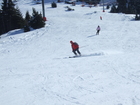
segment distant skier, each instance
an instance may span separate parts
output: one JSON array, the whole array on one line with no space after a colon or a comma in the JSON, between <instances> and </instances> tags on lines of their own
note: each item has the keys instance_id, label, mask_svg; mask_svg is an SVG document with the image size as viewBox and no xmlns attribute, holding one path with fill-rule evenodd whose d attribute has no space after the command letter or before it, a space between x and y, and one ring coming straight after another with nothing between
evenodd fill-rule
<instances>
[{"instance_id":1,"label":"distant skier","mask_svg":"<svg viewBox=\"0 0 140 105\"><path fill-rule=\"evenodd\" d=\"M96 35L99 35L100 30L101 30L100 26L98 26L96 30L97 30Z\"/></svg>"},{"instance_id":2,"label":"distant skier","mask_svg":"<svg viewBox=\"0 0 140 105\"><path fill-rule=\"evenodd\" d=\"M77 56L77 53L81 56L81 54L79 50L79 45L76 42L70 41L71 44L71 47L72 47L72 52ZM76 52L78 52L76 53Z\"/></svg>"},{"instance_id":3,"label":"distant skier","mask_svg":"<svg viewBox=\"0 0 140 105\"><path fill-rule=\"evenodd\" d=\"M102 17L100 15L100 20L102 20Z\"/></svg>"}]
</instances>

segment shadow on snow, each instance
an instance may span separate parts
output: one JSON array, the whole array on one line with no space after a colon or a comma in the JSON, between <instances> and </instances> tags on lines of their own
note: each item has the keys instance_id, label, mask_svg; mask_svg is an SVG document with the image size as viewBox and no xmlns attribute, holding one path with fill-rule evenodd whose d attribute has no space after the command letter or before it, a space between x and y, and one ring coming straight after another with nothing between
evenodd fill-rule
<instances>
[{"instance_id":1,"label":"shadow on snow","mask_svg":"<svg viewBox=\"0 0 140 105\"><path fill-rule=\"evenodd\" d=\"M103 52L99 52L99 53L88 54L84 54L80 56L76 56L64 57L64 59L71 58L75 58L88 57L97 56L101 56L105 54Z\"/></svg>"}]
</instances>

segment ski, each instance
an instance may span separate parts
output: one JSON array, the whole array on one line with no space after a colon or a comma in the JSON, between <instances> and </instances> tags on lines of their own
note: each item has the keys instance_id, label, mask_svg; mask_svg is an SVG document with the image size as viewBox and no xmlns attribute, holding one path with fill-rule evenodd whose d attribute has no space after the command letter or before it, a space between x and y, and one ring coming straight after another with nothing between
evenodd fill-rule
<instances>
[{"instance_id":1,"label":"ski","mask_svg":"<svg viewBox=\"0 0 140 105\"><path fill-rule=\"evenodd\" d=\"M69 56L69 58L75 58L80 57L82 56Z\"/></svg>"}]
</instances>

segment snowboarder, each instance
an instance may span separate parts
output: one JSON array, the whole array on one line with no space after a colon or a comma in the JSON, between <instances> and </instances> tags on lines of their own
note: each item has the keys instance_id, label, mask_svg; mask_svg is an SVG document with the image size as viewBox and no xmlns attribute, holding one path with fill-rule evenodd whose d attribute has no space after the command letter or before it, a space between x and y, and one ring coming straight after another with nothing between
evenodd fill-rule
<instances>
[{"instance_id":1,"label":"snowboarder","mask_svg":"<svg viewBox=\"0 0 140 105\"><path fill-rule=\"evenodd\" d=\"M72 52L77 56L77 53L81 56L81 54L79 50L79 45L76 42L70 41L71 44L71 47L72 47ZM76 53L76 52L78 52Z\"/></svg>"},{"instance_id":2,"label":"snowboarder","mask_svg":"<svg viewBox=\"0 0 140 105\"><path fill-rule=\"evenodd\" d=\"M101 30L100 26L98 26L96 30L97 30L96 35L99 35L100 30Z\"/></svg>"}]
</instances>

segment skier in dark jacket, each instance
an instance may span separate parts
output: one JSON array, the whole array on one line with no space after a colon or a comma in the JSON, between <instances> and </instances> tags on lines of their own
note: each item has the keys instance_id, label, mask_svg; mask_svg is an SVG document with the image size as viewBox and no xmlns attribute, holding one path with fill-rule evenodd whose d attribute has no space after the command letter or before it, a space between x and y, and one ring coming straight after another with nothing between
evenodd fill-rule
<instances>
[{"instance_id":1,"label":"skier in dark jacket","mask_svg":"<svg viewBox=\"0 0 140 105\"><path fill-rule=\"evenodd\" d=\"M79 45L76 42L70 41L71 44L71 47L72 47L72 52L77 56L77 53L78 53L79 55L81 55L80 51L79 51ZM76 52L78 52L76 53Z\"/></svg>"}]
</instances>

